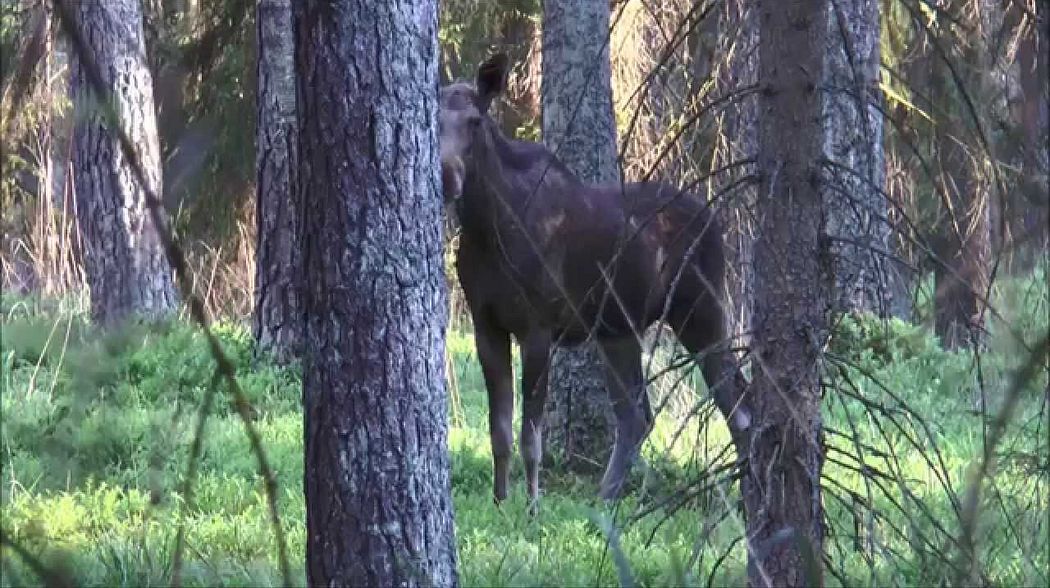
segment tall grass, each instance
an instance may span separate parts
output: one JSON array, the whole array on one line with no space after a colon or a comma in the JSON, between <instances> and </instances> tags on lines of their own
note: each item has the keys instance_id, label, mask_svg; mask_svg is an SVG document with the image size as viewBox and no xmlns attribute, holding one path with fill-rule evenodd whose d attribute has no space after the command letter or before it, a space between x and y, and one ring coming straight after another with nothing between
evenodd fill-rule
<instances>
[{"instance_id":1,"label":"tall grass","mask_svg":"<svg viewBox=\"0 0 1050 588\"><path fill-rule=\"evenodd\" d=\"M218 404L208 426L191 510L186 510L179 491L196 410L212 377L211 361L198 333L182 321L103 337L96 333L76 303L4 298L2 303L0 470L0 507L4 531L31 553L87 585L152 585L169 583L176 521L186 520L185 582L191 585L272 585L280 583L261 480L233 407ZM501 510L492 506L486 398L469 331L461 325L448 333L448 363L459 401L452 403L449 441L461 575L464 585L610 585L629 578L643 585L736 585L745 581L745 556L736 484L728 477L725 428L711 410L695 369L656 376L651 388L654 405L664 405L627 499L613 509L595 502L596 482L549 467L543 473L544 496L538 517L527 516L520 463L515 466L512 498ZM844 321L829 351L829 378L824 410L828 446L824 481L829 583L847 585L924 585L956 582L960 527L959 502L982 450L982 427L997 411L1014 370L1025 359L1008 336L994 334L982 365L987 406L975 410L971 390L978 385L972 354L944 352L923 327L860 319ZM999 459L981 503L969 570L979 582L995 585L1046 585L1048 492L1046 374L1024 386L1017 413L997 451ZM250 401L279 482L279 500L293 562L303 559L302 428L299 373L256 357L250 334L239 322L219 321L215 326ZM1045 332L1047 293L1043 274L1002 285L996 302L1023 332ZM2 585L40 584L18 556L4 549ZM651 373L675 359L673 347L658 345ZM617 532L613 547L604 520Z\"/></svg>"}]
</instances>

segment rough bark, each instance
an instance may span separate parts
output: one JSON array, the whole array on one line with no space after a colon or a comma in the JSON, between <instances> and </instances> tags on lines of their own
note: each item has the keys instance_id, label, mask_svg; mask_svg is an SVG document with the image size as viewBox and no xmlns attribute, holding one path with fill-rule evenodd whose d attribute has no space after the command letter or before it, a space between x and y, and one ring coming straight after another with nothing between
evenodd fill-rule
<instances>
[{"instance_id":1,"label":"rough bark","mask_svg":"<svg viewBox=\"0 0 1050 588\"><path fill-rule=\"evenodd\" d=\"M110 100L122 129L133 142L150 190L158 196L161 188L161 167L151 75L145 59L141 4L136 0L114 0L105 2L74 2L76 18L109 96L100 98L91 89L83 63L77 54L73 56L71 95L77 111L72 160L78 224L82 239L85 271L90 289L92 316L100 324L112 324L134 314L149 318L157 318L175 309L176 299L171 272L164 255L158 232L148 213L145 190L138 183L121 150L112 120L106 120L99 100Z\"/></svg>"},{"instance_id":2,"label":"rough bark","mask_svg":"<svg viewBox=\"0 0 1050 588\"><path fill-rule=\"evenodd\" d=\"M257 7L258 68L257 73L256 212L257 232L255 294L253 333L260 347L285 361L299 355L302 328L302 307L300 293L301 265L299 220L291 174L296 168L296 142L294 56L290 0L258 0Z\"/></svg>"},{"instance_id":3,"label":"rough bark","mask_svg":"<svg viewBox=\"0 0 1050 588\"><path fill-rule=\"evenodd\" d=\"M828 10L826 68L823 94L825 153L829 161L830 182L825 186L829 234L833 240L836 278L836 305L842 311L870 311L880 316L903 315L905 309L895 305L892 275L899 271L890 256L890 227L886 221L889 203L885 197L885 167L883 147L883 124L884 100L879 84L880 62L880 0L842 0L831 4Z\"/></svg>"},{"instance_id":4,"label":"rough bark","mask_svg":"<svg viewBox=\"0 0 1050 588\"><path fill-rule=\"evenodd\" d=\"M609 51L605 42L609 24L609 3L605 0L548 0L544 2L541 94L543 143L580 179L590 182L617 182L620 178L617 156L616 129L613 108ZM594 340L573 348L556 347L551 361L550 388L551 409L548 432L548 446L553 454L560 455L570 468L599 471L611 451L614 420L605 387L604 373Z\"/></svg>"},{"instance_id":5,"label":"rough bark","mask_svg":"<svg viewBox=\"0 0 1050 588\"><path fill-rule=\"evenodd\" d=\"M457 583L447 435L447 406L444 366L447 291L442 265L442 200L439 180L437 128L437 6L433 0L391 3L362 0L313 0L295 4L297 116L299 135L298 190L302 200L305 325L304 337L305 491L307 519L306 562L309 585L364 586L449 586Z\"/></svg>"},{"instance_id":6,"label":"rough bark","mask_svg":"<svg viewBox=\"0 0 1050 588\"><path fill-rule=\"evenodd\" d=\"M833 277L822 200L821 162L824 144L820 90L826 41L827 0L760 1L759 5L759 78L764 87L759 102L759 168L763 174L757 200L759 231L755 246L755 347L757 363L750 392L755 419L750 430L750 450L742 483L749 545L748 577L753 586L793 586L822 584L821 557L824 536L820 479L823 460L820 406L820 350L827 336L827 321Z\"/></svg>"}]
</instances>

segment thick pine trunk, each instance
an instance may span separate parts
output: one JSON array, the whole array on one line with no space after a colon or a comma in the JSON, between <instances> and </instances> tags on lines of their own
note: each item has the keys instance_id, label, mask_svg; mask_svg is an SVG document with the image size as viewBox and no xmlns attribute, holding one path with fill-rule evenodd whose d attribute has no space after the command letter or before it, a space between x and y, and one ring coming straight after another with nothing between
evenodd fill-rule
<instances>
[{"instance_id":1,"label":"thick pine trunk","mask_svg":"<svg viewBox=\"0 0 1050 588\"><path fill-rule=\"evenodd\" d=\"M298 356L302 334L302 307L300 293L301 265L299 220L292 175L296 167L296 143L294 54L290 0L258 0L257 9L258 72L257 78L256 211L257 233L255 306L253 320L253 332L259 346L281 359L287 360Z\"/></svg>"},{"instance_id":2,"label":"thick pine trunk","mask_svg":"<svg viewBox=\"0 0 1050 588\"><path fill-rule=\"evenodd\" d=\"M77 112L72 159L78 225L82 236L84 264L91 295L92 317L101 324L113 324L133 314L155 319L172 311L177 303L171 274L158 234L147 209L146 192L138 183L121 150L116 133L98 105L100 98L91 89L82 60L74 54L71 93ZM108 92L121 126L134 145L150 190L159 197L161 185L161 167L151 75L146 63L141 5L137 0L109 0L105 2L74 2L76 19Z\"/></svg>"},{"instance_id":3,"label":"thick pine trunk","mask_svg":"<svg viewBox=\"0 0 1050 588\"><path fill-rule=\"evenodd\" d=\"M821 164L824 143L820 89L824 66L827 0L763 1L759 3L759 81L765 86L759 101L759 169L763 172L757 203L759 230L755 246L755 371L750 393L754 410L747 467L742 483L749 547L748 581L755 586L796 586L822 583L821 558L824 537L820 480L823 460L820 403L820 350L827 336L827 316L833 280L829 249L824 231Z\"/></svg>"},{"instance_id":4,"label":"thick pine trunk","mask_svg":"<svg viewBox=\"0 0 1050 588\"><path fill-rule=\"evenodd\" d=\"M303 199L303 238L305 323L304 358L306 561L309 585L364 586L451 586L457 583L447 435L447 406L444 365L447 294L442 262L442 201L440 193L437 134L437 5L433 0L394 4L364 0L313 0L295 4L296 70L299 141L298 195Z\"/></svg>"},{"instance_id":5,"label":"thick pine trunk","mask_svg":"<svg viewBox=\"0 0 1050 588\"><path fill-rule=\"evenodd\" d=\"M880 62L880 37L879 0L844 0L831 4L828 10L825 90L823 94L825 153L829 160L830 181L825 187L828 221L828 232L832 239L835 262L837 309L844 311L870 311L880 316L903 315L906 310L894 301L893 276L898 272L890 257L890 227L886 222L889 204L885 196L885 166L883 148L883 97L879 84Z\"/></svg>"},{"instance_id":6,"label":"thick pine trunk","mask_svg":"<svg viewBox=\"0 0 1050 588\"><path fill-rule=\"evenodd\" d=\"M609 3L605 0L548 0L544 2L541 96L542 95L542 140L570 170L586 182L617 182L620 178L617 156L616 131L613 109L609 52L605 42L609 24ZM604 370L595 343L590 340L577 348L555 348L551 362L550 385L551 410L549 422L548 445L552 453L560 455L571 468L599 471L611 452L614 422L605 386Z\"/></svg>"}]
</instances>

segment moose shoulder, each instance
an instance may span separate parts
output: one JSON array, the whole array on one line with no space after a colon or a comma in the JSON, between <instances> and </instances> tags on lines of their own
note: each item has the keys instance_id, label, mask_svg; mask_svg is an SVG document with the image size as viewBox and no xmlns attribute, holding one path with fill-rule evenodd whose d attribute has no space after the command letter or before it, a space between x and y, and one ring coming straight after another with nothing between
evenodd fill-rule
<instances>
[{"instance_id":1,"label":"moose shoulder","mask_svg":"<svg viewBox=\"0 0 1050 588\"><path fill-rule=\"evenodd\" d=\"M489 105L505 88L508 65L506 56L495 55L479 67L475 83L453 83L441 89L439 114L442 182L446 201L455 207L462 229L456 267L474 323L476 345L488 392L494 468L494 497L498 503L506 497L512 440L513 393L510 346L512 334L522 347L522 418L521 447L530 498L537 498L549 353L553 343L572 345L594 336L605 364L608 393L616 416L617 436L601 485L601 497L615 498L653 422L642 372L640 336L653 322L664 320L690 352L702 357L702 371L717 405L736 434L747 428L750 416L742 400L744 381L727 350L723 300L724 258L721 228L704 200L657 182L599 186L582 183L541 144L505 138L488 115Z\"/></svg>"}]
</instances>

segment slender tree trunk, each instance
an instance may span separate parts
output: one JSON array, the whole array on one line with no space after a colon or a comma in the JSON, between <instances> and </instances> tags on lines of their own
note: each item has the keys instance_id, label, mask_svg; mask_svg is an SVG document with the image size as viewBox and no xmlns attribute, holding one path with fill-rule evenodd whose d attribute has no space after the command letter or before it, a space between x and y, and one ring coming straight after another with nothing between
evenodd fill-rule
<instances>
[{"instance_id":1,"label":"slender tree trunk","mask_svg":"<svg viewBox=\"0 0 1050 588\"><path fill-rule=\"evenodd\" d=\"M957 123L969 119L963 114L949 111L951 117L936 121L934 137L935 161L938 167L937 187L946 201L934 232L933 247L938 259L935 265L935 331L945 348L954 349L982 343L984 327L984 297L987 293L991 260L991 236L989 210L990 190L979 174L978 159L983 159L984 154L974 147L976 132L969 124ZM986 96L983 69L987 64L979 32L972 37L959 41L961 58L958 62L965 78L965 91L973 93L971 97L985 109L988 105L979 97ZM932 79L931 95L935 104L957 105L956 112L961 110L963 102L956 80L941 59L931 55ZM949 8L957 11L958 5Z\"/></svg>"},{"instance_id":2,"label":"slender tree trunk","mask_svg":"<svg viewBox=\"0 0 1050 588\"><path fill-rule=\"evenodd\" d=\"M296 168L296 143L294 54L290 0L258 0L257 8L258 73L257 77L256 212L257 231L255 307L253 319L253 333L260 347L285 360L298 356L302 334L302 308L300 292L301 268L299 214L292 182L292 173Z\"/></svg>"},{"instance_id":3,"label":"slender tree trunk","mask_svg":"<svg viewBox=\"0 0 1050 588\"><path fill-rule=\"evenodd\" d=\"M544 142L568 168L585 182L619 182L620 176L617 160L616 129L613 112L610 57L605 41L609 25L609 5L607 0L548 0L544 2L542 73L542 134ZM551 410L548 443L552 452L561 454L571 468L599 471L611 452L614 421L605 386L604 372L595 342L589 341L577 348L555 348L551 364L550 385Z\"/></svg>"},{"instance_id":4,"label":"slender tree trunk","mask_svg":"<svg viewBox=\"0 0 1050 588\"><path fill-rule=\"evenodd\" d=\"M75 114L65 101L49 100L50 152L47 157L49 164L51 204L55 211L56 219L54 223L58 233L54 254L59 282L52 285L55 289L53 293L82 291L85 285L82 256L78 229L76 225L76 211L71 174L72 143ZM52 17L52 30L48 55L47 75L50 97L61 96L67 98L70 94L70 71L71 57L68 39L61 32L61 24Z\"/></svg>"},{"instance_id":5,"label":"slender tree trunk","mask_svg":"<svg viewBox=\"0 0 1050 588\"><path fill-rule=\"evenodd\" d=\"M295 4L296 66L300 170L296 181L302 203L305 317L304 360L306 563L310 586L451 586L457 583L447 435L447 406L444 365L447 294L442 262L442 199L440 194L437 133L437 4L432 0L396 4L358 0L312 0Z\"/></svg>"},{"instance_id":6,"label":"slender tree trunk","mask_svg":"<svg viewBox=\"0 0 1050 588\"><path fill-rule=\"evenodd\" d=\"M145 190L138 183L120 147L117 134L98 105L100 100L111 100L122 128L134 144L150 190L160 197L161 168L151 75L146 63L141 3L137 0L109 0L105 2L73 2L77 21L110 96L99 97L91 89L82 60L75 54L73 58L71 93L78 115L74 130L73 171L79 227L84 247L84 263L91 294L92 317L101 324L113 324L133 314L156 318L173 311L177 303L170 269L164 255L158 232L148 212Z\"/></svg>"},{"instance_id":7,"label":"slender tree trunk","mask_svg":"<svg viewBox=\"0 0 1050 588\"><path fill-rule=\"evenodd\" d=\"M9 58L15 66L4 73L25 69L6 81L4 90L15 88L24 93L22 104L38 103L47 106L37 109L38 116L29 118L20 112L4 111L2 117L3 131L9 133L0 139L0 166L7 165L12 167L2 167L4 183L11 182L14 191L4 191L4 204L12 209L4 209L3 222L4 230L2 262L4 269L2 278L14 278L0 284L7 291L54 295L54 268L50 254L53 248L49 230L50 220L46 214L33 213L34 208L42 213L48 210L51 186L52 168L49 156L53 142L50 58L53 44L51 5L19 7L22 13L15 20L20 31L17 43L17 52ZM16 245L19 240L29 241L29 248Z\"/></svg>"},{"instance_id":8,"label":"slender tree trunk","mask_svg":"<svg viewBox=\"0 0 1050 588\"><path fill-rule=\"evenodd\" d=\"M1036 22L1032 22L1027 14L1017 16L1025 24L1017 55L1019 80L1022 94L1019 112L1013 123L1022 130L1021 145L1023 153L1020 159L1022 170L1019 194L1012 199L1016 210L1010 217L1017 255L1021 259L1017 269L1028 269L1047 252L1050 229L1050 199L1047 194L1050 190L1050 152L1048 148L1050 120L1050 78L1047 67L1050 51L1050 22L1048 18L1046 1L1035 1ZM1016 2L1011 8L1017 12L1022 12Z\"/></svg>"},{"instance_id":9,"label":"slender tree trunk","mask_svg":"<svg viewBox=\"0 0 1050 588\"><path fill-rule=\"evenodd\" d=\"M755 246L755 347L757 363L750 392L755 413L750 432L750 452L742 484L749 545L749 583L756 586L796 586L822 584L821 556L824 536L820 482L823 459L820 402L820 350L827 336L827 319L833 275L824 224L821 164L824 144L820 90L824 66L827 0L760 1L759 6L759 78L764 87L759 102L759 168L763 174L757 201L759 231Z\"/></svg>"},{"instance_id":10,"label":"slender tree trunk","mask_svg":"<svg viewBox=\"0 0 1050 588\"><path fill-rule=\"evenodd\" d=\"M825 152L829 161L830 183L825 185L829 234L833 240L836 276L836 302L839 309L845 311L870 311L882 316L904 313L905 309L895 306L891 277L897 270L890 257L890 227L887 223L888 202L885 196L885 164L883 150L883 97L879 84L880 62L880 0L842 0L829 5L828 18L825 88L823 93Z\"/></svg>"}]
</instances>

